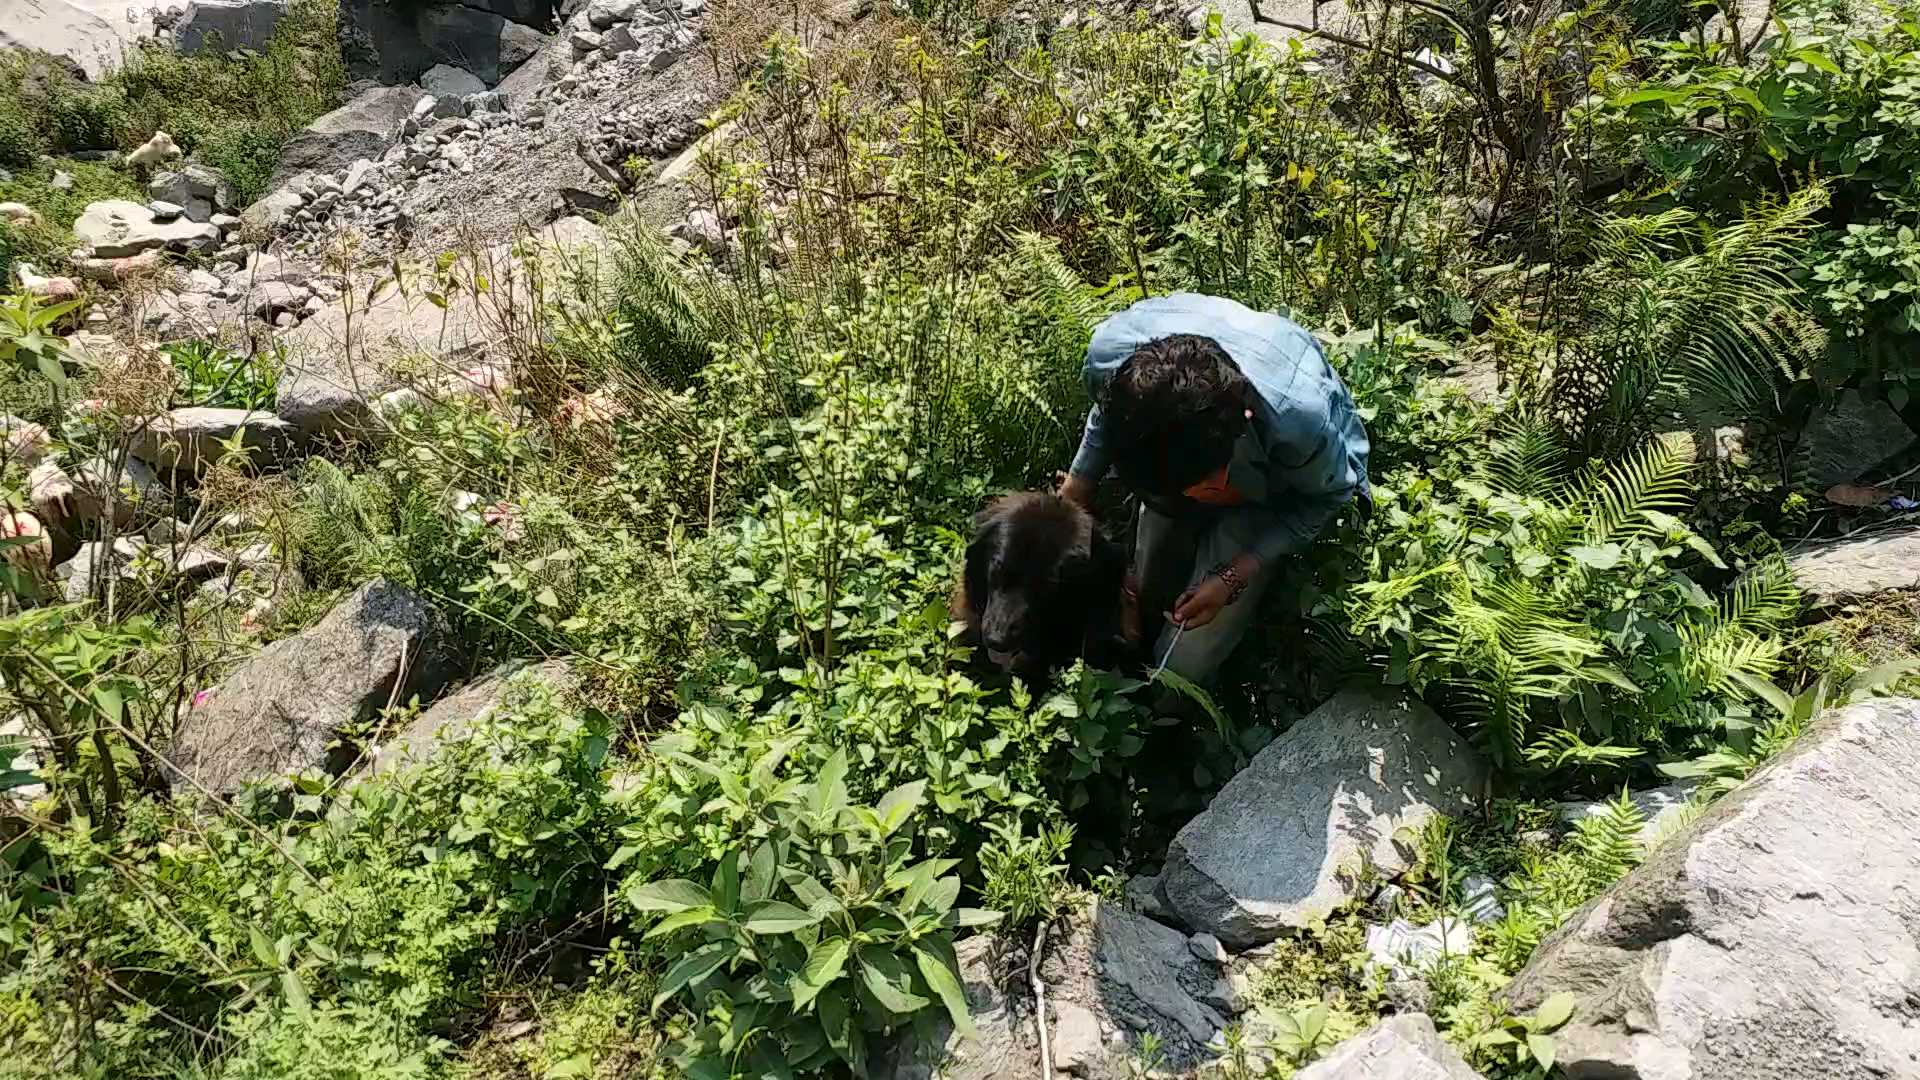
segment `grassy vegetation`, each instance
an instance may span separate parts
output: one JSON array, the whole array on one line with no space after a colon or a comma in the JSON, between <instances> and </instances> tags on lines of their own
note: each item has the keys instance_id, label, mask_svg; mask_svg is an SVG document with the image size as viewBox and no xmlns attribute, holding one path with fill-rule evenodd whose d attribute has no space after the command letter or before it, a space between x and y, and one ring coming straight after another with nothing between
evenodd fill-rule
<instances>
[{"instance_id":1,"label":"grassy vegetation","mask_svg":"<svg viewBox=\"0 0 1920 1080\"><path fill-rule=\"evenodd\" d=\"M262 624L205 595L137 620L15 595L0 618L0 684L46 753L0 855L0 1028L8 1072L37 1076L859 1076L882 1041L959 1007L952 946L980 926L1020 935L1163 856L1166 838L1289 720L1351 680L1420 694L1496 762L1504 799L1420 834L1393 913L1421 922L1459 911L1469 871L1494 878L1506 915L1422 978L1435 1019L1491 1078L1539 1078L1536 1049L1564 1017L1506 1015L1496 992L1550 930L1640 858L1630 806L1564 830L1550 804L1658 783L1689 769L1729 786L1803 728L1826 683L1882 655L1842 624L1835 646L1806 635L1780 552L1808 505L1800 431L1841 388L1896 399L1906 369L1862 363L1903 332L1827 299L1816 259L1867 217L1899 229L1904 205L1883 190L1907 166L1878 158L1837 176L1802 120L1877 116L1898 91L1867 78L1920 43L1902 23L1840 40L1841 9L1787 6L1799 67L1701 44L1700 34L1605 7L1549 22L1502 8L1498 41L1409 12L1375 27L1383 47L1336 66L1210 30L1192 41L1145 22L1051 31L956 10L869 22L813 52L723 8L717 31L752 77L720 113L733 135L701 164L699 184L728 224L728 255L681 255L635 215L613 219L604 272L548 264L534 305L432 267L504 325L514 410L474 396L399 411L379 438L276 475L226 462L159 514L206 522L238 514L300 570L310 593ZM1080 668L1037 690L982 671L950 634L945 606L970 515L991 492L1044 483L1065 461L1085 411L1077 370L1092 326L1133 299L1197 288L1292 314L1319 334L1369 424L1377 505L1277 572L1264 631L1220 684L1206 722L1160 723L1148 686ZM309 773L213 807L161 783L179 706L251 650L375 575L404 582L446 611L480 672L509 657L568 656L584 680L580 700L521 683L508 706L429 762L351 782ZM1391 1004L1356 909L1279 945L1227 1067L1284 1076ZM44 339L11 329L0 348L70 457L124 453L144 417L234 368L205 349L47 383ZM1766 453L1696 465L1660 433L1739 423ZM1503 401L1470 401L1443 373L1490 360L1505 377ZM1433 44L1460 54L1458 82L1432 82L1392 57ZM1864 42L1876 50L1845 96L1824 80ZM1759 70L1780 82L1745 94L1723 89ZM270 365L223 392L264 394ZM23 505L25 470L9 462L0 477Z\"/></svg>"}]
</instances>

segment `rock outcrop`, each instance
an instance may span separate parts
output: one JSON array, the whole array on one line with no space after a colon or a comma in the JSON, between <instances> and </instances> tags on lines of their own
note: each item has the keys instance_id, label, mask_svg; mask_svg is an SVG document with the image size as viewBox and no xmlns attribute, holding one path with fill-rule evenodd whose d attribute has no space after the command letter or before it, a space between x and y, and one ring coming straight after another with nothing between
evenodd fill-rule
<instances>
[{"instance_id":1,"label":"rock outcrop","mask_svg":"<svg viewBox=\"0 0 1920 1080\"><path fill-rule=\"evenodd\" d=\"M173 26L173 42L177 51L189 55L209 49L224 51L243 49L264 53L287 9L287 0L191 0L184 13Z\"/></svg>"},{"instance_id":2,"label":"rock outcrop","mask_svg":"<svg viewBox=\"0 0 1920 1080\"><path fill-rule=\"evenodd\" d=\"M310 629L267 646L206 695L184 718L167 756L181 775L170 777L177 790L196 785L218 795L232 794L247 782L310 768L341 773L357 755L354 747L337 744L342 732L373 721L381 710L414 698L431 699L458 667L458 650L444 617L410 589L382 579L360 588Z\"/></svg>"},{"instance_id":3,"label":"rock outcrop","mask_svg":"<svg viewBox=\"0 0 1920 1080\"><path fill-rule=\"evenodd\" d=\"M1861 478L1880 465L1914 445L1917 438L1898 413L1885 402L1867 398L1856 389L1842 392L1832 410L1815 414L1801 437L1814 485L1822 489Z\"/></svg>"},{"instance_id":4,"label":"rock outcrop","mask_svg":"<svg viewBox=\"0 0 1920 1080\"><path fill-rule=\"evenodd\" d=\"M1233 949L1256 946L1325 916L1352 897L1350 875L1365 860L1389 875L1405 867L1408 856L1394 840L1396 829L1419 825L1436 813L1460 814L1472 808L1487 782L1487 766L1428 707L1381 692L1346 692L1324 704L1260 752L1172 842L1160 881L1161 893L1174 915L1192 929L1210 932Z\"/></svg>"},{"instance_id":5,"label":"rock outcrop","mask_svg":"<svg viewBox=\"0 0 1920 1080\"><path fill-rule=\"evenodd\" d=\"M365 88L347 103L313 120L285 145L269 189L277 189L300 172L328 172L342 170L358 158L377 158L393 139L420 96L420 90L410 86L379 86Z\"/></svg>"},{"instance_id":6,"label":"rock outcrop","mask_svg":"<svg viewBox=\"0 0 1920 1080\"><path fill-rule=\"evenodd\" d=\"M1577 995L1573 1017L1555 1035L1560 1065L1569 1080L1786 1080L1920 1077L1920 830L1920 701L1884 698L1827 713L1781 756L1719 802L1546 940L1509 988L1513 1008L1525 1012L1560 990Z\"/></svg>"},{"instance_id":7,"label":"rock outcrop","mask_svg":"<svg viewBox=\"0 0 1920 1080\"><path fill-rule=\"evenodd\" d=\"M464 68L490 87L542 48L556 6L548 0L474 0L470 4L431 0L403 5L377 0L343 0L338 33L351 77L376 79L385 83L413 82L434 66L444 64Z\"/></svg>"},{"instance_id":8,"label":"rock outcrop","mask_svg":"<svg viewBox=\"0 0 1920 1080\"><path fill-rule=\"evenodd\" d=\"M1294 1074L1294 1080L1485 1080L1439 1035L1431 1019L1420 1012L1394 1016L1339 1044L1328 1054Z\"/></svg>"},{"instance_id":9,"label":"rock outcrop","mask_svg":"<svg viewBox=\"0 0 1920 1080\"><path fill-rule=\"evenodd\" d=\"M1790 569L1808 604L1816 609L1837 607L1886 592L1920 589L1920 530L1906 530L1817 542L1803 546L1789 555Z\"/></svg>"},{"instance_id":10,"label":"rock outcrop","mask_svg":"<svg viewBox=\"0 0 1920 1080\"><path fill-rule=\"evenodd\" d=\"M526 661L508 662L442 699L369 755L372 772L388 772L408 763L427 759L441 743L466 737L476 722L504 707L512 707L519 687L536 684L551 688L555 693L564 694L577 684L566 660L555 660L537 664Z\"/></svg>"}]
</instances>

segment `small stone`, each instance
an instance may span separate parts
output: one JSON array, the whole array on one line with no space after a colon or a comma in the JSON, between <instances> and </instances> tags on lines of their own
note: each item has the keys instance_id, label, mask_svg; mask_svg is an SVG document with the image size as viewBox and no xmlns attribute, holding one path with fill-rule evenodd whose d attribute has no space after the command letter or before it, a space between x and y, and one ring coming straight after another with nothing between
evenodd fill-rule
<instances>
[{"instance_id":1,"label":"small stone","mask_svg":"<svg viewBox=\"0 0 1920 1080\"><path fill-rule=\"evenodd\" d=\"M603 44L603 35L593 31L579 30L571 33L568 41L575 51L582 54L593 52L601 48Z\"/></svg>"},{"instance_id":2,"label":"small stone","mask_svg":"<svg viewBox=\"0 0 1920 1080\"><path fill-rule=\"evenodd\" d=\"M293 326L297 320L293 313L286 311L282 311L274 317L274 325L278 328L285 328Z\"/></svg>"},{"instance_id":3,"label":"small stone","mask_svg":"<svg viewBox=\"0 0 1920 1080\"><path fill-rule=\"evenodd\" d=\"M626 25L622 25L606 33L602 38L601 55L610 58L639 48L639 40Z\"/></svg>"},{"instance_id":4,"label":"small stone","mask_svg":"<svg viewBox=\"0 0 1920 1080\"><path fill-rule=\"evenodd\" d=\"M1202 932L1192 935L1188 940L1189 948L1193 955L1204 961L1223 966L1229 962L1230 958L1224 947L1217 937L1210 933Z\"/></svg>"},{"instance_id":5,"label":"small stone","mask_svg":"<svg viewBox=\"0 0 1920 1080\"><path fill-rule=\"evenodd\" d=\"M1250 988L1243 976L1222 976L1215 979L1212 985L1198 999L1203 1003L1209 1005L1229 1016L1235 1016L1245 1011L1250 998Z\"/></svg>"},{"instance_id":6,"label":"small stone","mask_svg":"<svg viewBox=\"0 0 1920 1080\"><path fill-rule=\"evenodd\" d=\"M1098 1021L1091 1011L1076 1003L1062 1001L1055 1004L1055 1025L1051 1035L1052 1061L1062 1071L1085 1076L1106 1053Z\"/></svg>"},{"instance_id":7,"label":"small stone","mask_svg":"<svg viewBox=\"0 0 1920 1080\"><path fill-rule=\"evenodd\" d=\"M673 66L681 59L683 54L679 49L669 48L657 51L649 60L647 65L652 72L662 72Z\"/></svg>"},{"instance_id":8,"label":"small stone","mask_svg":"<svg viewBox=\"0 0 1920 1080\"><path fill-rule=\"evenodd\" d=\"M161 200L153 200L148 203L147 207L157 221L170 221L180 217L185 213L185 208L177 204Z\"/></svg>"}]
</instances>

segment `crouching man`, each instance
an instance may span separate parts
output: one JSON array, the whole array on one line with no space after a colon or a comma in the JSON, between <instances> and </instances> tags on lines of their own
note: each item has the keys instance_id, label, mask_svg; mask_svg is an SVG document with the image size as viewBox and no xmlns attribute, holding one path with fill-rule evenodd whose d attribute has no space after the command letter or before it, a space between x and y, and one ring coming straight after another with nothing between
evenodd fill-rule
<instances>
[{"instance_id":1,"label":"crouching man","mask_svg":"<svg viewBox=\"0 0 1920 1080\"><path fill-rule=\"evenodd\" d=\"M1151 661L1196 682L1209 679L1246 634L1277 559L1306 548L1350 500L1367 500L1368 440L1349 392L1309 332L1283 317L1256 312L1230 300L1185 293L1142 301L1101 323L1092 336L1083 377L1093 404L1078 451L1059 494L1088 507L1110 467L1140 501L1131 587L1142 615L1143 641L1154 642Z\"/></svg>"}]
</instances>

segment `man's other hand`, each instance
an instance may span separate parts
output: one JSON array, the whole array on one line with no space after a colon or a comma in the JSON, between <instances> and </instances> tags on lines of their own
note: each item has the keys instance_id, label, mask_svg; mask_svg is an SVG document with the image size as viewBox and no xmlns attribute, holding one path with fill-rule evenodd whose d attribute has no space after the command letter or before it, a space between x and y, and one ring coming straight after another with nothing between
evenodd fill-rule
<instances>
[{"instance_id":1,"label":"man's other hand","mask_svg":"<svg viewBox=\"0 0 1920 1080\"><path fill-rule=\"evenodd\" d=\"M1091 510L1096 493L1097 485L1091 478L1062 473L1055 476L1058 482L1057 495L1085 509Z\"/></svg>"}]
</instances>

